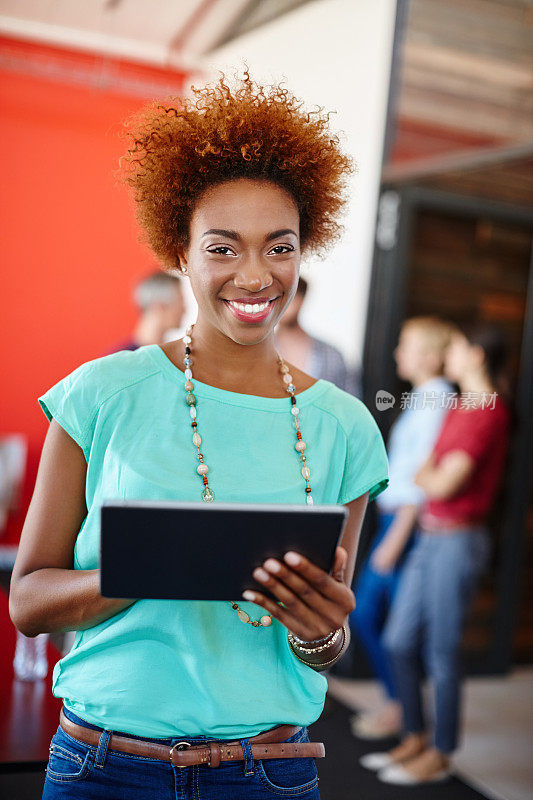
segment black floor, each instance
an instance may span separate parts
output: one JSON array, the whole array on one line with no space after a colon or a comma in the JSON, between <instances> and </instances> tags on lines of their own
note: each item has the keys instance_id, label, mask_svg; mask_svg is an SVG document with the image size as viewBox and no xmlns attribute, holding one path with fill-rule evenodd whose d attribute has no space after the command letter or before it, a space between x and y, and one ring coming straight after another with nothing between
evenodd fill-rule
<instances>
[{"instance_id":1,"label":"black floor","mask_svg":"<svg viewBox=\"0 0 533 800\"><path fill-rule=\"evenodd\" d=\"M445 784L421 787L399 787L381 783L373 773L359 766L358 758L368 752L388 749L396 744L398 740L383 740L376 742L364 742L354 738L350 732L349 723L350 711L328 696L322 717L308 729L311 740L325 742L326 758L317 760L320 782L321 800L487 800L486 796L457 778L453 778ZM7 772L0 767L0 800L41 800L45 764L34 766L33 771Z\"/></svg>"},{"instance_id":2,"label":"black floor","mask_svg":"<svg viewBox=\"0 0 533 800\"><path fill-rule=\"evenodd\" d=\"M308 728L311 741L323 741L326 749L326 758L317 759L321 800L487 800L486 796L459 779L454 777L444 784L409 787L394 786L380 782L374 773L360 766L358 761L361 756L369 752L387 750L399 743L397 739L387 739L371 742L359 740L352 736L349 725L349 719L352 712L328 695L323 713L318 721Z\"/></svg>"}]
</instances>

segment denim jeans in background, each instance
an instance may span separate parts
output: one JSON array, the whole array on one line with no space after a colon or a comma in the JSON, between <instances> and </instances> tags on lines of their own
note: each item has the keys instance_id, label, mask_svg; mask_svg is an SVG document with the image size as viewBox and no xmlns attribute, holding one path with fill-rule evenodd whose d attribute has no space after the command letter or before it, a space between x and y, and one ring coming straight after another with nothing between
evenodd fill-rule
<instances>
[{"instance_id":1,"label":"denim jeans in background","mask_svg":"<svg viewBox=\"0 0 533 800\"><path fill-rule=\"evenodd\" d=\"M391 513L385 513L378 510L377 529L367 557L360 570L354 590L356 601L356 608L351 612L349 620L352 632L362 645L371 662L376 676L382 685L389 700L397 700L398 696L389 659L382 642L382 634L390 607L397 590L405 561L414 539L414 530L401 555L393 569L385 573L378 572L371 566L371 559L374 552L384 539L395 516Z\"/></svg>"},{"instance_id":2,"label":"denim jeans in background","mask_svg":"<svg viewBox=\"0 0 533 800\"><path fill-rule=\"evenodd\" d=\"M240 739L247 760L235 762L223 762L216 768L202 765L180 768L159 760L108 750L108 742L111 732L90 724L64 707L64 714L74 722L102 733L98 746L91 746L68 735L59 727L52 739L42 800L61 798L72 800L169 800L258 800L266 798L298 798L302 800L320 800L316 765L313 758L253 760L248 739ZM150 738L146 740L171 746L179 741L197 744L207 741L213 741L213 737L199 737ZM286 742L309 742L307 728L302 728ZM145 738L126 734L121 734L137 739Z\"/></svg>"},{"instance_id":3,"label":"denim jeans in background","mask_svg":"<svg viewBox=\"0 0 533 800\"><path fill-rule=\"evenodd\" d=\"M475 529L457 528L444 532L419 530L414 545L405 564L400 584L383 635L383 642L389 655L403 711L405 734L426 731L421 692L421 667L423 663L434 692L435 714L432 744L443 753L451 753L457 748L460 711L461 674L460 649L464 619L476 589L479 577L487 565L490 552L489 530L481 525Z\"/></svg>"}]
</instances>

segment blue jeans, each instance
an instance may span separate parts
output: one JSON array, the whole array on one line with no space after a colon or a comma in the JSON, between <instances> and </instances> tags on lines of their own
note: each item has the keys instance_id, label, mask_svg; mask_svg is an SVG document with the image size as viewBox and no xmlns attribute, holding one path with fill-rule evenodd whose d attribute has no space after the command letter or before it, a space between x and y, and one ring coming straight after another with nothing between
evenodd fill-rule
<instances>
[{"instance_id":1,"label":"blue jeans","mask_svg":"<svg viewBox=\"0 0 533 800\"><path fill-rule=\"evenodd\" d=\"M350 615L350 624L352 631L362 645L371 662L376 676L382 685L389 700L399 700L390 662L382 642L382 634L390 607L397 590L404 563L414 538L412 534L401 556L394 568L390 572L382 573L375 571L371 565L372 554L386 536L394 515L378 511L377 530L368 555L360 571L354 591L356 599L356 607Z\"/></svg>"},{"instance_id":2,"label":"blue jeans","mask_svg":"<svg viewBox=\"0 0 533 800\"><path fill-rule=\"evenodd\" d=\"M490 551L489 529L481 525L475 529L456 528L448 532L426 531L420 530L404 568L402 579L385 628L383 640L391 661L403 711L405 733L419 733L426 729L421 698L422 667L424 667L434 692L435 708L432 744L441 752L449 754L457 748L460 710L461 669L460 652L463 622L476 588L479 576L486 567Z\"/></svg>"},{"instance_id":3,"label":"blue jeans","mask_svg":"<svg viewBox=\"0 0 533 800\"><path fill-rule=\"evenodd\" d=\"M64 707L64 714L74 722L102 733L98 746L93 746L71 737L59 727L52 739L42 800L65 798L69 800L96 800L103 798L110 800L211 800L215 798L233 800L257 800L265 798L298 798L302 800L320 800L316 767L314 758L302 758L253 760L248 739L240 739L245 760L237 762L222 762L215 768L203 765L180 768L164 761L132 755L108 749L108 743L111 732L88 723ZM198 744L207 741L213 741L213 737L199 737L149 738L145 740L170 745L182 741ZM303 727L286 742L309 742L307 728ZM131 734L121 734L137 739L146 739Z\"/></svg>"}]
</instances>

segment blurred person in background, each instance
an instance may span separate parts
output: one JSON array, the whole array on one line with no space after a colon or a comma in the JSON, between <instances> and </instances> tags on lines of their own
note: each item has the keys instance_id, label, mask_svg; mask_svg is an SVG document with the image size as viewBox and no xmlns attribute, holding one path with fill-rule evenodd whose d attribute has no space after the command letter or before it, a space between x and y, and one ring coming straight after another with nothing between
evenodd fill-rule
<instances>
[{"instance_id":1,"label":"blurred person in background","mask_svg":"<svg viewBox=\"0 0 533 800\"><path fill-rule=\"evenodd\" d=\"M452 391L452 386L443 376L444 359L454 328L448 323L434 316L412 317L403 323L394 356L399 378L412 384L413 390L406 398L403 409L391 428L387 448L390 482L389 486L377 499L377 531L355 586L356 607L350 616L351 627L367 654L383 690L385 700L381 707L364 712L352 718L352 732L360 738L372 739L396 735L401 729L401 706L388 657L381 640L382 633L391 603L398 587L406 557L412 545L419 511L426 498L423 489L414 483L414 476L430 454L447 412L444 401L446 394Z\"/></svg>"},{"instance_id":2,"label":"blurred person in background","mask_svg":"<svg viewBox=\"0 0 533 800\"><path fill-rule=\"evenodd\" d=\"M141 346L151 344L160 344L168 340L167 334L174 329L180 328L185 312L185 304L180 278L163 272L155 272L142 279L136 286L133 293L133 299L139 311L140 315L131 338L126 340L107 351L105 355L121 350L135 350Z\"/></svg>"},{"instance_id":3,"label":"blurred person in background","mask_svg":"<svg viewBox=\"0 0 533 800\"><path fill-rule=\"evenodd\" d=\"M420 526L403 571L402 579L385 628L383 640L391 661L402 707L404 735L400 744L386 753L371 753L360 759L363 766L379 770L378 776L383 782L397 784L421 784L446 780L450 774L450 757L458 746L460 715L461 665L460 656L463 622L481 574L489 561L490 543L487 520L503 474L512 422L505 375L506 341L497 326L481 322L462 325L454 335L446 355L445 374L461 388L456 406L449 410L432 453L415 477L415 481L428 497L420 513ZM430 737L424 716L421 692L422 662L434 692L434 722Z\"/></svg>"},{"instance_id":4,"label":"blurred person in background","mask_svg":"<svg viewBox=\"0 0 533 800\"><path fill-rule=\"evenodd\" d=\"M361 391L359 371L348 369L340 351L331 345L308 334L299 324L299 316L308 288L308 284L306 280L300 277L298 283L296 294L276 329L276 337L279 349L284 357L314 377L330 381L342 389L357 397L361 398Z\"/></svg>"}]
</instances>

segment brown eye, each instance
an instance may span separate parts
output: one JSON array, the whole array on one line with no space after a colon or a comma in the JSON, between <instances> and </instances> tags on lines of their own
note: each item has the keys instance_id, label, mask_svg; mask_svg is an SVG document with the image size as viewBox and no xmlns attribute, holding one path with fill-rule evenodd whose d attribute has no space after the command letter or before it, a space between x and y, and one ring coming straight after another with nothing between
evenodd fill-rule
<instances>
[{"instance_id":1,"label":"brown eye","mask_svg":"<svg viewBox=\"0 0 533 800\"><path fill-rule=\"evenodd\" d=\"M284 252L291 252L295 250L292 246L284 245L276 245L270 252L278 251L273 254L282 254L282 250Z\"/></svg>"},{"instance_id":2,"label":"brown eye","mask_svg":"<svg viewBox=\"0 0 533 800\"><path fill-rule=\"evenodd\" d=\"M233 252L230 247L226 246L218 246L212 249L208 249L207 252L225 255L227 254L227 252L231 253ZM226 252L220 252L222 251L228 251Z\"/></svg>"}]
</instances>

